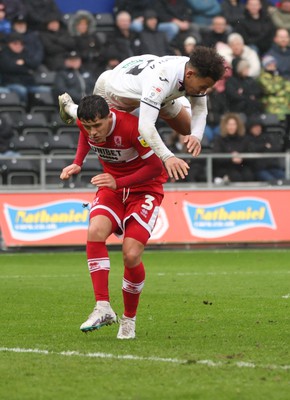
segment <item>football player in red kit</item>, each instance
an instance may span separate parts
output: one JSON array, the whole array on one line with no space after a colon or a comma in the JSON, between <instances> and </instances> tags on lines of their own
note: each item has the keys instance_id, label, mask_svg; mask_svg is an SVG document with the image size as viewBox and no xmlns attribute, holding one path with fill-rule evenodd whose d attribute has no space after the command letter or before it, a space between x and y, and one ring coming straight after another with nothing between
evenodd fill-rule
<instances>
[{"instance_id":1,"label":"football player in red kit","mask_svg":"<svg viewBox=\"0 0 290 400\"><path fill-rule=\"evenodd\" d=\"M142 253L155 225L160 205L164 196L163 185L168 179L167 174L162 162L155 154L140 135L138 131L138 118L125 112L109 108L103 97L96 95L91 95L83 98L79 104L77 113L78 117L77 122L80 129L80 134L76 156L72 164L64 168L60 176L61 179L68 179L71 175L79 173L87 153L92 149L96 154L103 167L103 173L93 176L91 181L97 188L96 196L91 205L86 251L89 271L91 276L96 302L94 309L87 319L79 328L84 332L90 331L117 322L117 316L110 306L108 284L110 261L106 245L107 238L113 233L124 236L122 246L124 266L124 274L122 287L124 310L117 336L118 339L135 339L135 322L139 299L145 280L145 270L142 261Z\"/></svg>"}]
</instances>

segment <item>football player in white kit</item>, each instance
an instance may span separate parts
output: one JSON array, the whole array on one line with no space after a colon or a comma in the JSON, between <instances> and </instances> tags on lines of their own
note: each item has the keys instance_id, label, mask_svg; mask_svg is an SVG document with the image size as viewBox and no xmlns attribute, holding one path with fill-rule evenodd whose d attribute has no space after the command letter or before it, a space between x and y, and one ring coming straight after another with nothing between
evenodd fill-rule
<instances>
[{"instance_id":1,"label":"football player in white kit","mask_svg":"<svg viewBox=\"0 0 290 400\"><path fill-rule=\"evenodd\" d=\"M197 46L190 57L176 56L170 56L158 57L154 55L147 55L136 56L126 59L114 68L101 74L95 84L94 93L103 96L111 107L128 112L133 112L138 108L139 122L138 130L142 137L164 163L170 177L177 179L186 177L189 166L184 160L176 157L166 146L159 135L155 125L159 116L180 134L185 136L184 142L186 143L188 152L197 157L201 150L201 142L205 128L207 112L206 91L222 78L225 72L224 59L212 48ZM59 99L61 117L67 123L74 123L77 117L77 106L68 94L64 93Z\"/></svg>"}]
</instances>

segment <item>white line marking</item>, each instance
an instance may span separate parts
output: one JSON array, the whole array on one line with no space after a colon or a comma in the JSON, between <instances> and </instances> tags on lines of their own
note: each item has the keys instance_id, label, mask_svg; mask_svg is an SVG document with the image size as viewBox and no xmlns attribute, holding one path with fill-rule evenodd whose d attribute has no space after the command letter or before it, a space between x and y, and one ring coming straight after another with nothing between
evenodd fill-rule
<instances>
[{"instance_id":1,"label":"white line marking","mask_svg":"<svg viewBox=\"0 0 290 400\"><path fill-rule=\"evenodd\" d=\"M290 298L290 294L285 294L287 295L283 295L282 298L286 299Z\"/></svg>"},{"instance_id":2,"label":"white line marking","mask_svg":"<svg viewBox=\"0 0 290 400\"><path fill-rule=\"evenodd\" d=\"M143 361L149 361L170 363L177 364L196 364L205 365L209 367L224 367L252 368L272 369L274 370L278 369L283 370L290 370L290 365L257 365L251 362L247 362L239 361L233 363L217 361L217 362L210 360L185 360L173 358L151 357L146 357L131 355L116 355L109 353L81 353L77 351L69 351L57 352L45 350L37 349L14 348L0 347L0 352L27 353L31 353L45 355L73 356L93 358L114 359L122 360Z\"/></svg>"}]
</instances>

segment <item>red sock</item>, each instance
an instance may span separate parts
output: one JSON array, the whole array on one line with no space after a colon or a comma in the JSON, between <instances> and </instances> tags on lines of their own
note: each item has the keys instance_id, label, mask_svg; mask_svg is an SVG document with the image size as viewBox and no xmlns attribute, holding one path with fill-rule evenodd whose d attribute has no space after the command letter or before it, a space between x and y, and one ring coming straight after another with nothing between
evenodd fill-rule
<instances>
[{"instance_id":1,"label":"red sock","mask_svg":"<svg viewBox=\"0 0 290 400\"><path fill-rule=\"evenodd\" d=\"M96 301L109 301L109 294L108 283L110 267L110 262L107 249L105 242L97 242L87 241L87 245L86 249L87 253L87 258L88 266L92 281L95 297Z\"/></svg>"},{"instance_id":2,"label":"red sock","mask_svg":"<svg viewBox=\"0 0 290 400\"><path fill-rule=\"evenodd\" d=\"M124 307L124 316L132 318L136 315L140 295L144 285L145 279L145 270L142 262L134 268L127 268L125 265L122 291L123 295Z\"/></svg>"}]
</instances>

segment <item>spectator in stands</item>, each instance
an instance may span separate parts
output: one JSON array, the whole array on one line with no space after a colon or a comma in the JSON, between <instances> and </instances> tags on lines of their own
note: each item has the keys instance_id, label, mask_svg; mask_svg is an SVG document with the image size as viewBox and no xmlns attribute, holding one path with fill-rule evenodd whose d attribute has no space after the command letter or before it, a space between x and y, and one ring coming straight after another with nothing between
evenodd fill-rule
<instances>
[{"instance_id":1,"label":"spectator in stands","mask_svg":"<svg viewBox=\"0 0 290 400\"><path fill-rule=\"evenodd\" d=\"M6 11L6 15L7 17L10 21L20 15L25 16L26 16L27 12L26 5L25 7L24 1L26 0L2 0L1 3L3 3L5 5Z\"/></svg>"},{"instance_id":2,"label":"spectator in stands","mask_svg":"<svg viewBox=\"0 0 290 400\"><path fill-rule=\"evenodd\" d=\"M283 28L278 28L275 35L271 46L267 54L272 55L275 59L277 64L277 68L281 76L285 78L290 80L290 36L288 30Z\"/></svg>"},{"instance_id":3,"label":"spectator in stands","mask_svg":"<svg viewBox=\"0 0 290 400\"><path fill-rule=\"evenodd\" d=\"M197 43L201 43L201 36L199 30L199 25L192 23L192 16L187 4L186 0L154 0L154 8L156 11L159 18L159 30L161 30L162 24L174 23L177 29L176 34L172 37L168 37L169 42L175 41L179 42L183 42L187 36L192 36L196 39Z\"/></svg>"},{"instance_id":4,"label":"spectator in stands","mask_svg":"<svg viewBox=\"0 0 290 400\"><path fill-rule=\"evenodd\" d=\"M82 59L79 53L75 51L71 51L65 55L64 65L62 69L56 72L55 78L53 86L53 93L56 103L59 95L65 92L69 92L74 100L74 101L79 102L83 96L92 93L95 81L95 75L91 73L82 67Z\"/></svg>"},{"instance_id":5,"label":"spectator in stands","mask_svg":"<svg viewBox=\"0 0 290 400\"><path fill-rule=\"evenodd\" d=\"M263 68L258 80L262 87L263 93L261 100L264 106L265 112L276 115L280 121L285 121L287 115L290 115L290 81L280 75L277 67L277 63L274 57L270 55L265 55L262 60L262 64Z\"/></svg>"},{"instance_id":6,"label":"spectator in stands","mask_svg":"<svg viewBox=\"0 0 290 400\"><path fill-rule=\"evenodd\" d=\"M196 40L193 36L189 36L185 38L180 49L175 48L174 51L175 54L189 57L192 52L194 49L197 43L196 44Z\"/></svg>"},{"instance_id":7,"label":"spectator in stands","mask_svg":"<svg viewBox=\"0 0 290 400\"><path fill-rule=\"evenodd\" d=\"M218 42L227 43L228 37L230 33L231 30L228 25L226 20L224 16L219 15L212 18L212 23L209 28L209 29L202 31L202 45L204 45L210 47L215 47Z\"/></svg>"},{"instance_id":8,"label":"spectator in stands","mask_svg":"<svg viewBox=\"0 0 290 400\"><path fill-rule=\"evenodd\" d=\"M196 24L201 27L208 27L212 24L212 20L213 18L221 13L221 7L218 1L216 0L202 0L204 1L196 0L187 0L188 5L191 10L192 14L192 22Z\"/></svg>"},{"instance_id":9,"label":"spectator in stands","mask_svg":"<svg viewBox=\"0 0 290 400\"><path fill-rule=\"evenodd\" d=\"M225 92L230 112L243 113L247 115L256 114L263 112L263 108L261 100L262 93L262 89L260 85L256 80L249 76L249 63L245 60L241 59L235 61L233 65L233 75L227 79L225 86Z\"/></svg>"},{"instance_id":10,"label":"spectator in stands","mask_svg":"<svg viewBox=\"0 0 290 400\"><path fill-rule=\"evenodd\" d=\"M70 35L74 38L75 42L75 49L80 55L82 59L82 64L84 68L91 71L95 71L100 63L100 57L102 49L102 44L100 39L96 31L96 20L94 16L91 12L84 10L79 10L70 17L68 24L68 31Z\"/></svg>"},{"instance_id":11,"label":"spectator in stands","mask_svg":"<svg viewBox=\"0 0 290 400\"><path fill-rule=\"evenodd\" d=\"M217 183L242 182L254 181L254 174L247 159L240 157L239 153L244 153L248 151L248 138L245 134L246 130L245 124L239 114L235 113L227 113L222 116L220 127L220 135L216 136L214 141L213 150L214 153L222 153L232 155L232 157L223 159L219 158L214 160L214 166L213 170L214 174L214 182Z\"/></svg>"},{"instance_id":12,"label":"spectator in stands","mask_svg":"<svg viewBox=\"0 0 290 400\"><path fill-rule=\"evenodd\" d=\"M138 33L143 30L144 16L145 12L150 9L153 9L155 1L153 0L116 0L114 8L114 15L116 15L121 11L127 11L131 17L131 21L130 30ZM172 22L163 22L158 23L157 30L165 33L169 42L178 34L179 30L178 26Z\"/></svg>"},{"instance_id":13,"label":"spectator in stands","mask_svg":"<svg viewBox=\"0 0 290 400\"><path fill-rule=\"evenodd\" d=\"M44 50L44 59L43 63L48 69L52 71L56 71L62 68L64 64L65 54L70 51L74 50L75 44L74 38L70 36L64 24L61 19L57 19L54 17L48 19L45 25L45 29L39 33L43 44Z\"/></svg>"},{"instance_id":14,"label":"spectator in stands","mask_svg":"<svg viewBox=\"0 0 290 400\"><path fill-rule=\"evenodd\" d=\"M279 7L274 7L270 14L270 15L274 25L277 28L282 28L287 29L290 34L290 0L281 0L281 3Z\"/></svg>"},{"instance_id":15,"label":"spectator in stands","mask_svg":"<svg viewBox=\"0 0 290 400\"><path fill-rule=\"evenodd\" d=\"M44 51L42 42L39 35L39 32L35 31L28 30L28 26L26 18L22 15L19 15L12 20L12 31L17 33L22 36L26 52L28 56L32 62L40 66L43 62L44 56Z\"/></svg>"},{"instance_id":16,"label":"spectator in stands","mask_svg":"<svg viewBox=\"0 0 290 400\"><path fill-rule=\"evenodd\" d=\"M245 44L255 49L261 57L269 48L274 35L275 29L274 25L268 13L263 9L262 5L261 0L247 0L245 5L244 18L234 28L236 32L240 33L244 40Z\"/></svg>"},{"instance_id":17,"label":"spectator in stands","mask_svg":"<svg viewBox=\"0 0 290 400\"><path fill-rule=\"evenodd\" d=\"M7 44L1 53L0 60L0 73L2 76L4 86L17 93L24 104L28 106L29 99L27 94L32 93L41 92L45 93L50 92L50 87L35 84L35 79L34 75L40 64L34 61L36 60L30 58L25 48L22 36L17 33L11 33L8 37Z\"/></svg>"},{"instance_id":18,"label":"spectator in stands","mask_svg":"<svg viewBox=\"0 0 290 400\"><path fill-rule=\"evenodd\" d=\"M256 51L250 48L249 46L245 45L243 37L237 33L231 33L228 37L228 43L227 45L221 42L217 42L216 48L219 54L223 56L229 65L232 65L233 61L241 58L248 61L249 65L250 65L249 70L249 75L253 78L257 78L261 71L261 64L260 59Z\"/></svg>"},{"instance_id":19,"label":"spectator in stands","mask_svg":"<svg viewBox=\"0 0 290 400\"><path fill-rule=\"evenodd\" d=\"M274 133L267 133L264 127L260 116L252 116L247 123L247 131L249 138L247 151L253 153L266 153L268 154L277 152L283 152L283 140ZM264 158L260 157L251 160L250 163L255 176L255 179L259 181L271 181L283 179L285 178L285 171L281 166L279 158Z\"/></svg>"},{"instance_id":20,"label":"spectator in stands","mask_svg":"<svg viewBox=\"0 0 290 400\"><path fill-rule=\"evenodd\" d=\"M226 19L229 25L233 28L244 18L244 1L242 0L223 0L221 3L221 13Z\"/></svg>"},{"instance_id":21,"label":"spectator in stands","mask_svg":"<svg viewBox=\"0 0 290 400\"><path fill-rule=\"evenodd\" d=\"M154 10L146 10L144 14L144 18L143 29L138 36L140 41L139 45L135 51L135 55L142 54L153 54L159 56L163 56L172 54L172 49L170 48L168 40L166 34L157 30L158 23L158 19L157 14Z\"/></svg>"},{"instance_id":22,"label":"spectator in stands","mask_svg":"<svg viewBox=\"0 0 290 400\"><path fill-rule=\"evenodd\" d=\"M11 31L11 22L7 19L6 15L6 11L5 6L3 3L0 3L0 47L2 42L3 43L4 43L7 36Z\"/></svg>"},{"instance_id":23,"label":"spectator in stands","mask_svg":"<svg viewBox=\"0 0 290 400\"><path fill-rule=\"evenodd\" d=\"M28 25L31 30L43 30L47 23L47 21L57 20L60 21L62 20L62 14L55 0L23 0L27 13L27 19Z\"/></svg>"},{"instance_id":24,"label":"spectator in stands","mask_svg":"<svg viewBox=\"0 0 290 400\"><path fill-rule=\"evenodd\" d=\"M104 47L104 57L106 58L107 52L113 52L120 55L119 56L123 60L134 55L138 52L138 47L140 42L136 33L130 30L131 20L130 14L126 11L120 11L116 16L116 24L114 32L107 34L107 40Z\"/></svg>"},{"instance_id":25,"label":"spectator in stands","mask_svg":"<svg viewBox=\"0 0 290 400\"><path fill-rule=\"evenodd\" d=\"M188 174L182 182L186 182L190 183L197 182L206 182L206 160L197 158L193 159L194 158L186 160L190 168ZM171 134L167 140L168 147L172 152L182 154L186 154L187 152L186 146L184 145L184 141L176 131L172 130ZM171 178L170 177L169 182L172 183L177 183L181 181Z\"/></svg>"},{"instance_id":26,"label":"spectator in stands","mask_svg":"<svg viewBox=\"0 0 290 400\"><path fill-rule=\"evenodd\" d=\"M218 92L216 85L215 85L207 90L207 106L208 112L207 114L206 125L203 138L202 143L203 148L211 148L213 144L215 137L220 134L220 124L222 115L229 111L229 107L228 106L226 97L225 92Z\"/></svg>"}]
</instances>

